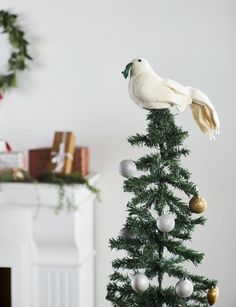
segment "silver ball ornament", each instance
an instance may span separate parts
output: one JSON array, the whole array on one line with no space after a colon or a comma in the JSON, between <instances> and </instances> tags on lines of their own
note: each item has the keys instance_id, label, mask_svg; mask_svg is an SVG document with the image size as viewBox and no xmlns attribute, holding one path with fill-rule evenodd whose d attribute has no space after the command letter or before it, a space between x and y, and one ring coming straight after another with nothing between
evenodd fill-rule
<instances>
[{"instance_id":1,"label":"silver ball ornament","mask_svg":"<svg viewBox=\"0 0 236 307\"><path fill-rule=\"evenodd\" d=\"M194 290L194 288L192 282L188 280L183 280L179 281L176 285L175 290L177 295L182 298L187 298L191 296Z\"/></svg>"},{"instance_id":2,"label":"silver ball ornament","mask_svg":"<svg viewBox=\"0 0 236 307\"><path fill-rule=\"evenodd\" d=\"M120 175L124 177L129 178L134 176L136 172L136 166L134 162L132 160L128 159L126 160L122 160L124 161L120 162L119 167L119 171Z\"/></svg>"},{"instance_id":3,"label":"silver ball ornament","mask_svg":"<svg viewBox=\"0 0 236 307\"><path fill-rule=\"evenodd\" d=\"M119 233L119 236L124 238L127 237L127 230L124 226L123 229L122 227Z\"/></svg>"},{"instance_id":4,"label":"silver ball ornament","mask_svg":"<svg viewBox=\"0 0 236 307\"><path fill-rule=\"evenodd\" d=\"M149 285L149 280L146 276L141 274L138 274L134 276L131 282L131 285L134 291L138 292L142 292L148 289Z\"/></svg>"},{"instance_id":5,"label":"silver ball ornament","mask_svg":"<svg viewBox=\"0 0 236 307\"><path fill-rule=\"evenodd\" d=\"M175 226L175 219L173 215L168 214L164 214L160 216L159 216L157 220L157 227L161 232L166 233L167 233L173 230Z\"/></svg>"},{"instance_id":6,"label":"silver ball ornament","mask_svg":"<svg viewBox=\"0 0 236 307\"><path fill-rule=\"evenodd\" d=\"M119 235L119 236L127 239L133 239L135 237L130 230L125 227L124 227L120 230Z\"/></svg>"}]
</instances>

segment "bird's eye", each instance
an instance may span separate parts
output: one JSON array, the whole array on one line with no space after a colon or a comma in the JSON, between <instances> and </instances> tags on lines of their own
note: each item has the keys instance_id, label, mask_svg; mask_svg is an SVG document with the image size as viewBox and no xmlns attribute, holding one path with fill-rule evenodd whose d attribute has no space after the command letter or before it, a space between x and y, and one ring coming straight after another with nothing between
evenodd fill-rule
<instances>
[{"instance_id":1,"label":"bird's eye","mask_svg":"<svg viewBox=\"0 0 236 307\"><path fill-rule=\"evenodd\" d=\"M138 62L141 62L143 60L139 59L138 58Z\"/></svg>"}]
</instances>

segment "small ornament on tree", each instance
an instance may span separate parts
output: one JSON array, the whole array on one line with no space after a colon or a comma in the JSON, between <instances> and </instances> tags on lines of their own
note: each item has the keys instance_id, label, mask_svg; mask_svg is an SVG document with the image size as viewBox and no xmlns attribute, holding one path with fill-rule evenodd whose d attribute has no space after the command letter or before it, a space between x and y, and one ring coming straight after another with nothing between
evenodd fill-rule
<instances>
[{"instance_id":1,"label":"small ornament on tree","mask_svg":"<svg viewBox=\"0 0 236 307\"><path fill-rule=\"evenodd\" d=\"M187 280L182 280L177 283L175 288L176 292L177 295L182 298L187 298L191 296L194 290L194 288L192 282L186 279Z\"/></svg>"},{"instance_id":2,"label":"small ornament on tree","mask_svg":"<svg viewBox=\"0 0 236 307\"><path fill-rule=\"evenodd\" d=\"M119 165L119 171L120 175L124 177L129 178L134 176L136 172L136 167L135 163L131 160L129 159L125 159L127 160L123 160Z\"/></svg>"},{"instance_id":3,"label":"small ornament on tree","mask_svg":"<svg viewBox=\"0 0 236 307\"><path fill-rule=\"evenodd\" d=\"M166 233L170 232L174 229L175 225L175 219L173 215L169 214L164 214L160 216L159 216L157 220L157 227L161 232Z\"/></svg>"},{"instance_id":4,"label":"small ornament on tree","mask_svg":"<svg viewBox=\"0 0 236 307\"><path fill-rule=\"evenodd\" d=\"M219 288L217 287L216 287L209 289L209 290L207 294L207 296L208 302L210 306L214 305L217 301L219 296Z\"/></svg>"},{"instance_id":5,"label":"small ornament on tree","mask_svg":"<svg viewBox=\"0 0 236 307\"><path fill-rule=\"evenodd\" d=\"M123 238L131 239L135 237L134 236L132 232L128 229L125 227L123 227L120 231L119 236Z\"/></svg>"},{"instance_id":6,"label":"small ornament on tree","mask_svg":"<svg viewBox=\"0 0 236 307\"><path fill-rule=\"evenodd\" d=\"M134 291L137 292L142 292L148 289L149 285L149 280L145 275L141 274L136 274L133 278L131 282L131 285Z\"/></svg>"},{"instance_id":7,"label":"small ornament on tree","mask_svg":"<svg viewBox=\"0 0 236 307\"><path fill-rule=\"evenodd\" d=\"M192 198L189 203L189 207L192 213L200 214L204 212L207 208L207 204L204 198L203 198L199 196L196 196L192 197Z\"/></svg>"}]
</instances>

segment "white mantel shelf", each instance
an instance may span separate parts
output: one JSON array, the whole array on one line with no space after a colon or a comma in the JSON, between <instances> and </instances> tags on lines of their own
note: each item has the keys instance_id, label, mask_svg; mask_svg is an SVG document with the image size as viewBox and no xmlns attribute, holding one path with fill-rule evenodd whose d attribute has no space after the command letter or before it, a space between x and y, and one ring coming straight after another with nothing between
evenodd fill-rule
<instances>
[{"instance_id":1,"label":"white mantel shelf","mask_svg":"<svg viewBox=\"0 0 236 307\"><path fill-rule=\"evenodd\" d=\"M58 204L58 185L54 184L40 183L0 183L0 206L19 206L31 208L33 209L40 204L41 206L55 208ZM75 198L76 204L80 204L84 202L87 198L93 197L93 195L85 185L77 184L72 185L65 185L65 192L68 197ZM93 174L87 177L88 180L91 185L96 185L96 184L100 177L100 174Z\"/></svg>"},{"instance_id":2,"label":"white mantel shelf","mask_svg":"<svg viewBox=\"0 0 236 307\"><path fill-rule=\"evenodd\" d=\"M84 185L65 185L65 195L72 199L78 210L69 213L65 209L56 215L53 209L57 207L59 202L58 185L35 183L0 183L0 267L11 267L11 273L12 307L94 307L94 258L95 254L94 243L94 204L97 196ZM95 174L88 177L89 183L96 186L100 174ZM35 213L38 208L39 211L35 219Z\"/></svg>"}]
</instances>

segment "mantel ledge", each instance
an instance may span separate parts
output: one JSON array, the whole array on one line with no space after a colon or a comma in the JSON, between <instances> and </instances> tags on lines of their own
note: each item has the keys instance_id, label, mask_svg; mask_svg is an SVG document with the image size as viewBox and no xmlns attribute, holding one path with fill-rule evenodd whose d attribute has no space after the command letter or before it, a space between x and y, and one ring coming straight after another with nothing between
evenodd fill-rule
<instances>
[{"instance_id":1,"label":"mantel ledge","mask_svg":"<svg viewBox=\"0 0 236 307\"><path fill-rule=\"evenodd\" d=\"M0 208L10 207L8 206L20 208L21 207L26 208L30 208L34 209L38 206L51 208L57 206L59 201L59 188L56 184L38 183L0 183ZM91 192L86 186L78 184L73 185L64 185L65 192L65 196L74 201L77 206L81 204L91 197L97 196ZM95 186L100 177L100 174L96 173L88 176L87 178L90 184Z\"/></svg>"}]
</instances>

